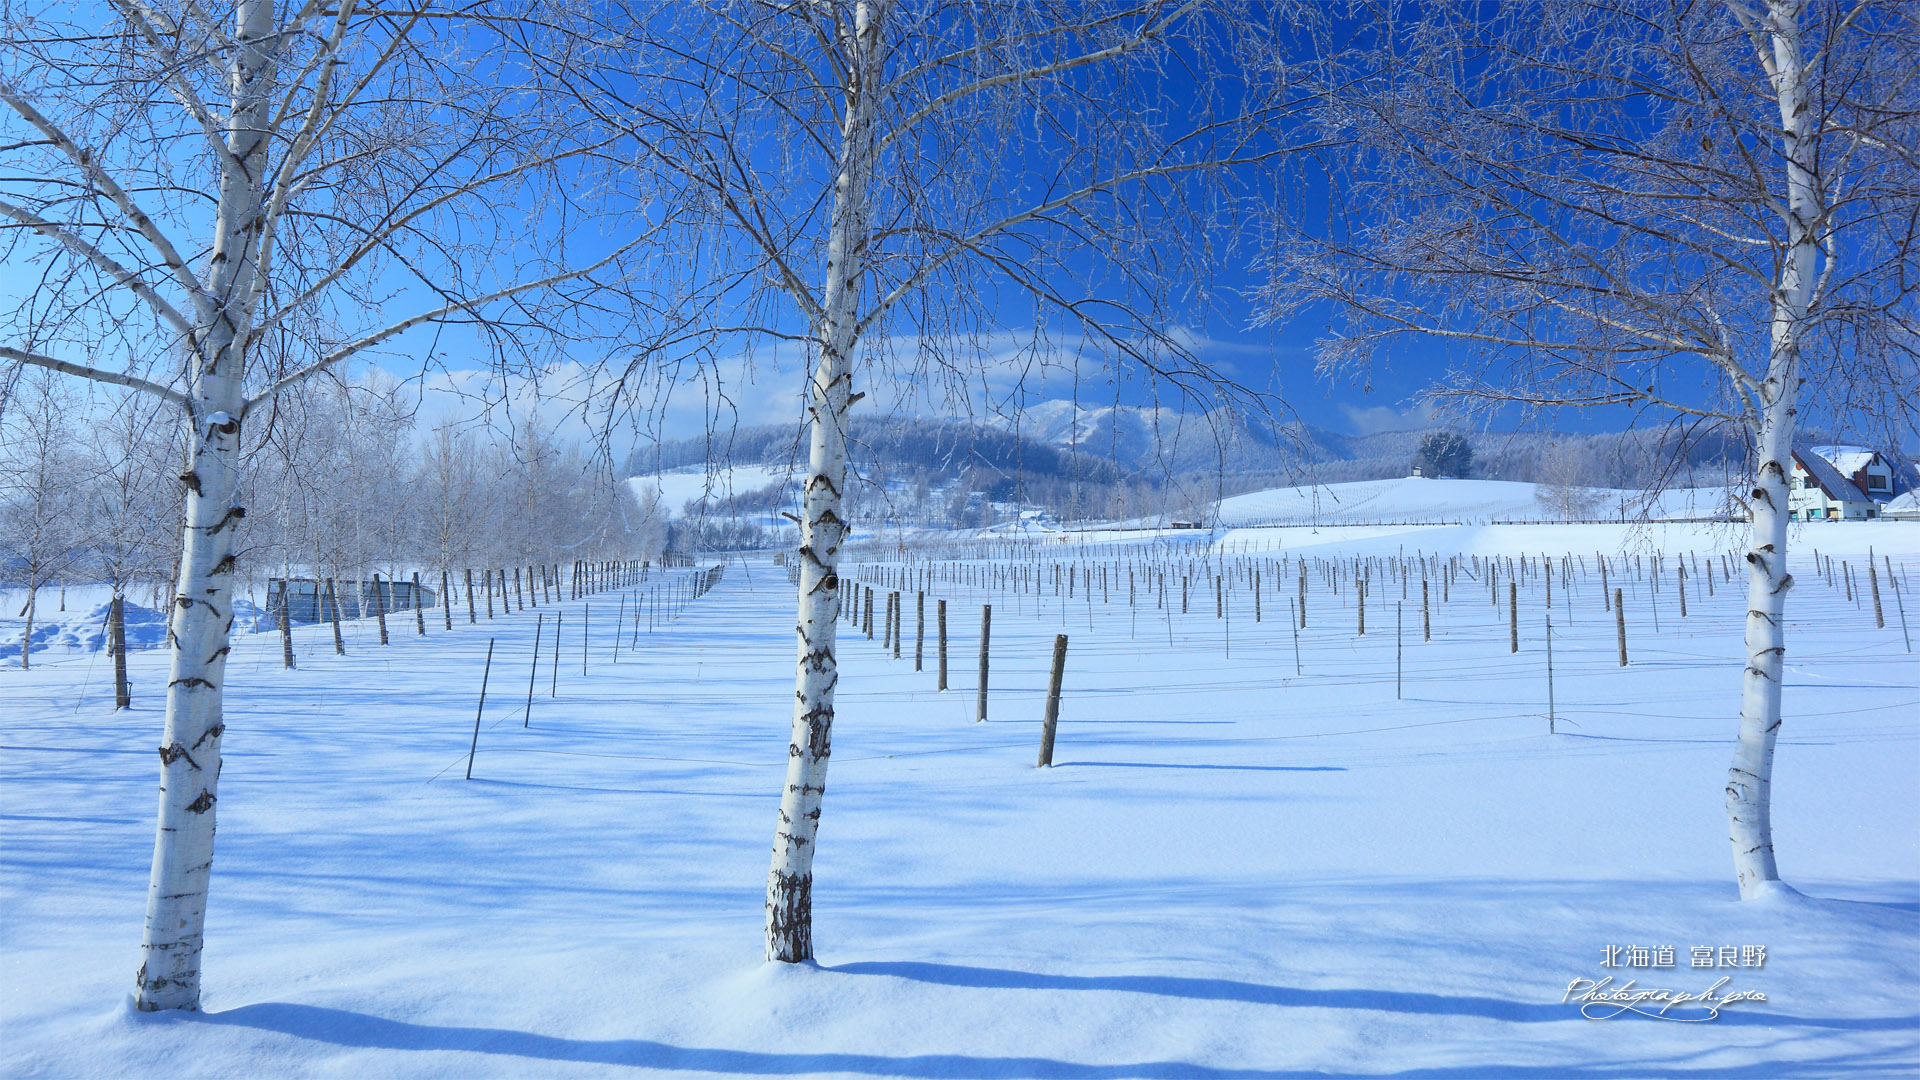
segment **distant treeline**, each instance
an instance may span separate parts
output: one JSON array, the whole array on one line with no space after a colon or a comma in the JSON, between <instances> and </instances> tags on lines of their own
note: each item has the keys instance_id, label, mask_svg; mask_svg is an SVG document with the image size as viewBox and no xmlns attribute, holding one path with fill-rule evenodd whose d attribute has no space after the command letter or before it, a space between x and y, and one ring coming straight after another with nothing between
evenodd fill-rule
<instances>
[{"instance_id":1,"label":"distant treeline","mask_svg":"<svg viewBox=\"0 0 1920 1080\"><path fill-rule=\"evenodd\" d=\"M1269 427L1215 423L1221 442L1185 435L1178 455L1154 448L1136 449L1133 456L1068 451L1002 429L950 419L879 418L856 422L851 446L855 471L877 484L948 486L960 480L991 498L1093 513L1115 501L1112 489L1125 488L1134 502L1143 491L1180 487L1232 494L1265 488L1382 479L1408 475L1424 430L1351 435L1298 424ZM1747 447L1738 434L1721 429L1658 428L1606 433L1564 435L1534 432L1461 432L1473 449L1472 477L1628 489L1725 485L1745 470ZM704 437L663 442L636 452L628 459L628 474L639 475L709 464L764 465L778 469L805 463L798 428L781 425L738 428ZM710 513L769 507L772 492L735 495L734 506L709 505Z\"/></svg>"},{"instance_id":2,"label":"distant treeline","mask_svg":"<svg viewBox=\"0 0 1920 1080\"><path fill-rule=\"evenodd\" d=\"M1636 490L1717 486L1738 482L1746 469L1747 446L1738 433L1720 429L1701 431L1661 428L1607 433L1565 435L1529 432L1461 432L1473 450L1473 464L1467 475L1477 478L1539 483L1570 483L1588 487ZM1322 448L1338 447L1342 456L1310 457L1301 455L1265 468L1247 468L1226 474L1222 483L1229 494L1312 483L1339 483L1408 476L1424 431L1397 431L1358 436L1335 435L1315 443Z\"/></svg>"},{"instance_id":3,"label":"distant treeline","mask_svg":"<svg viewBox=\"0 0 1920 1080\"><path fill-rule=\"evenodd\" d=\"M880 418L856 421L850 433L850 462L857 471L898 477L921 472L948 479L970 472L1011 477L1066 478L1098 483L1119 479L1121 470L1113 462L1086 454L1072 454L1008 432L959 420ZM628 460L628 475L642 475L714 463L779 467L804 465L806 453L798 427L766 425L715 432L709 436L667 441L635 451Z\"/></svg>"}]
</instances>

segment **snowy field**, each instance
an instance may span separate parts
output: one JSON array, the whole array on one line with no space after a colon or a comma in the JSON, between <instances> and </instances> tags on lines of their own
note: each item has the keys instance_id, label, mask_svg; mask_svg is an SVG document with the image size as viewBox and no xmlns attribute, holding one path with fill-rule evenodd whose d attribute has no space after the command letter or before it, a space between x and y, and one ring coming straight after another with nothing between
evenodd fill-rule
<instances>
[{"instance_id":1,"label":"snowy field","mask_svg":"<svg viewBox=\"0 0 1920 1080\"><path fill-rule=\"evenodd\" d=\"M1222 499L1216 508L1217 524L1225 527L1286 524L1471 523L1556 520L1559 516L1539 501L1540 484L1499 480L1405 477L1391 479L1270 489ZM1585 490L1594 503L1586 516L1598 519L1705 519L1720 516L1728 501L1726 488L1673 489L1649 496L1646 492L1594 488Z\"/></svg>"},{"instance_id":2,"label":"snowy field","mask_svg":"<svg viewBox=\"0 0 1920 1080\"><path fill-rule=\"evenodd\" d=\"M1546 600L1538 574L1520 591L1520 652L1509 653L1504 573L1496 606L1483 579L1431 577L1433 640L1420 635L1419 570L1405 587L1379 563L1359 635L1351 556L1550 553L1691 552L1717 568L1728 536L1707 526L1245 531L1155 558L1190 581L1189 611L1141 587L1130 609L1120 575L1146 557L1122 546L1046 550L1038 593L979 588L1010 564L934 565L925 671L915 672L912 592L900 660L854 630L842 623L842 681L815 886L816 967L761 964L761 903L792 705L792 590L780 567L733 562L718 588L655 627L631 619L642 590L542 608L537 670L534 610L419 637L407 619L382 649L370 624L348 624L347 656L336 658L325 626L297 630L298 670L282 671L276 634L238 639L231 676L201 1014L143 1015L128 1009L151 844L164 653L133 653L134 710L114 715L105 659L85 655L0 675L0 1074L26 1077L482 1077L820 1075L867 1077L1911 1077L1920 1067L1920 676L1882 572L1886 629L1876 628L1863 562L1867 547L1920 586L1920 528L1848 524L1798 536L1774 816L1782 874L1804 894L1737 903L1722 802L1741 670L1741 590L1690 569L1688 617L1680 618L1673 581L1623 575L1631 665L1617 666L1614 623L1589 572L1553 589L1554 727L1548 734ZM1765 994L1707 1012L1587 1019L1568 984L1608 977L1644 988ZM1056 632L1070 636L1055 768L1034 768L1049 650ZM972 722L980 603L994 603L989 722ZM951 690L934 692L934 598L949 600ZM1272 567L1305 554L1312 569L1306 630L1289 624L1296 579ZM1110 577L1057 599L1045 574L1055 560ZM1605 967L1609 947L1676 950L1672 967ZM489 639L495 648L472 781L462 779ZM1239 583L1216 618L1210 574ZM869 583L924 567L849 568ZM1262 572L1262 621L1243 576ZM551 655L554 613L563 614L558 672ZM1837 556L1831 587L1812 550ZM1405 629L1396 697L1396 613Z\"/></svg>"},{"instance_id":3,"label":"snowy field","mask_svg":"<svg viewBox=\"0 0 1920 1080\"><path fill-rule=\"evenodd\" d=\"M709 469L698 466L633 477L626 481L644 506L649 494L657 494L661 505L669 517L681 516L687 503L702 498L721 500L740 494L760 490L775 484L790 484L793 475L787 470L761 466L743 465Z\"/></svg>"}]
</instances>

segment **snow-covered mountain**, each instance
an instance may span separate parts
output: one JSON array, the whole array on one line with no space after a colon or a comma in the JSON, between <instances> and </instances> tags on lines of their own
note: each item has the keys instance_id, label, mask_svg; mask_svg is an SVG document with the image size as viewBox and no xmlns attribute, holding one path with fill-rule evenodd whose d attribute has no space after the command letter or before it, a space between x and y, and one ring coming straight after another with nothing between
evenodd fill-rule
<instances>
[{"instance_id":1,"label":"snow-covered mountain","mask_svg":"<svg viewBox=\"0 0 1920 1080\"><path fill-rule=\"evenodd\" d=\"M1164 484L1189 479L1204 482L1227 494L1302 485L1381 480L1407 476L1425 431L1386 431L1355 435L1225 408L1205 411L1130 405L1087 406L1053 399L1030 404L1019 414L981 418L877 416L855 418L851 452L857 468L893 478L916 476L937 483L970 475L976 486L998 476L1091 483ZM1545 432L1464 431L1474 459L1471 477L1522 482L1571 475L1581 484L1610 488L1723 486L1733 481L1743 450L1735 441L1717 434L1689 442L1663 429L1573 435ZM682 470L704 474L712 466L764 466L782 473L804 457L797 427L787 425L739 429L647 447L629 460L629 475L654 475Z\"/></svg>"},{"instance_id":2,"label":"snow-covered mountain","mask_svg":"<svg viewBox=\"0 0 1920 1080\"><path fill-rule=\"evenodd\" d=\"M1078 406L1062 399L1033 403L1017 416L992 418L986 424L1054 448L1113 462L1126 472L1214 470L1223 462L1228 473L1248 468L1269 469L1295 462L1351 456L1345 437L1296 423L1278 424L1235 410L1184 411L1164 406Z\"/></svg>"},{"instance_id":3,"label":"snow-covered mountain","mask_svg":"<svg viewBox=\"0 0 1920 1080\"><path fill-rule=\"evenodd\" d=\"M1011 417L995 417L986 425L1016 434L1054 448L1130 462L1150 459L1163 445L1177 440L1184 429L1196 423L1191 417L1184 422L1179 412L1167 408L1119 407L1077 408L1071 401L1042 401Z\"/></svg>"}]
</instances>

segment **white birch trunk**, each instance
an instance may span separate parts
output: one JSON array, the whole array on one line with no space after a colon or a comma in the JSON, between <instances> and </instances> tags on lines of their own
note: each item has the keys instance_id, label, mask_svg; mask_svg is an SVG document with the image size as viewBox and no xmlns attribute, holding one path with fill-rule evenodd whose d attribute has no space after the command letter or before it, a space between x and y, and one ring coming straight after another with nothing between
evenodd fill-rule
<instances>
[{"instance_id":1,"label":"white birch trunk","mask_svg":"<svg viewBox=\"0 0 1920 1080\"><path fill-rule=\"evenodd\" d=\"M221 768L222 698L232 619L233 537L244 510L237 505L245 340L250 327L249 299L260 227L267 146L268 94L274 76L269 52L275 27L272 0L243 0L236 10L237 47L231 68L232 111L225 140L235 163L222 169L214 246L205 283L209 297L196 336L189 398L192 453L186 474L185 529L170 628L172 655L161 763L158 821L137 984L136 1006L145 1011L198 1008L205 906L213 852L217 779Z\"/></svg>"},{"instance_id":2,"label":"white birch trunk","mask_svg":"<svg viewBox=\"0 0 1920 1080\"><path fill-rule=\"evenodd\" d=\"M38 585L30 579L28 601L25 607L25 621L21 643L21 667L23 671L30 669L31 637L36 614L37 591Z\"/></svg>"},{"instance_id":3,"label":"white birch trunk","mask_svg":"<svg viewBox=\"0 0 1920 1080\"><path fill-rule=\"evenodd\" d=\"M789 762L774 843L766 899L766 959L794 963L812 960L811 917L812 863L828 762L837 675L838 551L847 529L842 510L846 478L846 419L851 400L852 361L861 287L861 263L867 228L865 202L872 163L881 12L878 4L862 2L855 9L840 167L836 177L821 317L814 331L820 355L808 389L809 461L799 553L796 692Z\"/></svg>"},{"instance_id":4,"label":"white birch trunk","mask_svg":"<svg viewBox=\"0 0 1920 1080\"><path fill-rule=\"evenodd\" d=\"M1739 735L1725 793L1734 862L1742 899L1751 899L1780 888L1770 826L1771 769L1781 717L1781 684L1784 650L1784 599L1793 582L1786 569L1788 492L1799 378L1799 345L1815 281L1820 210L1812 163L1814 148L1799 28L1803 0L1771 0L1763 29L1771 44L1770 73L1782 117L1782 148L1787 167L1787 246L1774 291L1767 374L1753 396L1760 429L1754 433L1759 462L1752 500L1753 526L1748 568L1747 662L1743 678Z\"/></svg>"}]
</instances>

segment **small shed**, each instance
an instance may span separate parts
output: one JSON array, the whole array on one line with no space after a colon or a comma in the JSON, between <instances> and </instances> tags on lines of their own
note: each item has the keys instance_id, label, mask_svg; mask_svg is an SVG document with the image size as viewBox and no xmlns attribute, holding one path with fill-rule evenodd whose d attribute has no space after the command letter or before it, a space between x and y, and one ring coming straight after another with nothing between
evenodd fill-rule
<instances>
[{"instance_id":1,"label":"small shed","mask_svg":"<svg viewBox=\"0 0 1920 1080\"><path fill-rule=\"evenodd\" d=\"M437 596L434 590L405 581L382 579L376 581L334 580L332 596L340 618L349 619L437 606ZM290 623L297 625L321 622L330 618L327 581L313 578L271 578L268 583L266 610L269 618L277 625L283 605Z\"/></svg>"}]
</instances>

